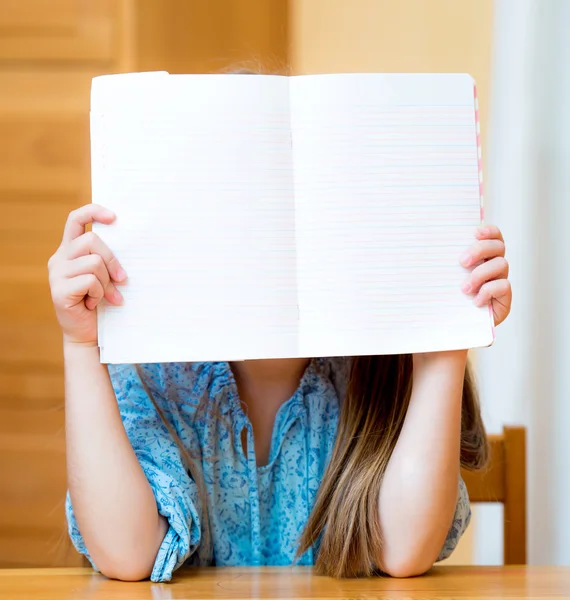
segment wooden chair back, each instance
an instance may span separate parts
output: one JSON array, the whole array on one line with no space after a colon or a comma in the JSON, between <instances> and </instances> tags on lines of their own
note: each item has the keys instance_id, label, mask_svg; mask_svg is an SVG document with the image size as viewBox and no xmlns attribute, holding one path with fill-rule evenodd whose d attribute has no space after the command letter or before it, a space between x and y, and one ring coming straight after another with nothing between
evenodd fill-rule
<instances>
[{"instance_id":1,"label":"wooden chair back","mask_svg":"<svg viewBox=\"0 0 570 600\"><path fill-rule=\"evenodd\" d=\"M461 471L469 493L470 501L476 503L501 502L504 507L504 565L526 564L527 557L526 550L526 432L524 427L505 427L502 434L489 436L490 448L490 457L488 466L479 471Z\"/></svg>"}]
</instances>

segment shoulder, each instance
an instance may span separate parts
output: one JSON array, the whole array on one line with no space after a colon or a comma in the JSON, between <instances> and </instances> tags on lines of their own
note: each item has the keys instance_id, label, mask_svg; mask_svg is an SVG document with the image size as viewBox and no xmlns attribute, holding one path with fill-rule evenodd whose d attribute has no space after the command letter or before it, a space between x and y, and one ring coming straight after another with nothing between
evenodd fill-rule
<instances>
[{"instance_id":1,"label":"shoulder","mask_svg":"<svg viewBox=\"0 0 570 600\"><path fill-rule=\"evenodd\" d=\"M175 381L182 385L194 384L195 376L194 368L192 364L175 363L157 364L111 364L107 366L113 387L118 397L143 394L150 392L158 396L167 396L171 382Z\"/></svg>"},{"instance_id":2,"label":"shoulder","mask_svg":"<svg viewBox=\"0 0 570 600\"><path fill-rule=\"evenodd\" d=\"M219 403L223 395L217 394L216 390L224 376L224 372L219 363L164 363L162 364L125 364L108 366L111 381L116 397L122 420L131 437L135 435L142 440L153 435L160 430L161 435L167 434L169 427L173 427L178 435L187 446L198 447L194 437L202 428L201 423L209 421L212 412L209 407Z\"/></svg>"},{"instance_id":3,"label":"shoulder","mask_svg":"<svg viewBox=\"0 0 570 600\"><path fill-rule=\"evenodd\" d=\"M186 403L200 402L205 399L213 399L221 388L225 387L230 379L229 368L222 363L204 362L200 363L159 363L134 365L130 364L109 365L108 369L113 387L119 402L128 400L135 401L145 399L150 395L160 404L165 400L176 400Z\"/></svg>"}]
</instances>

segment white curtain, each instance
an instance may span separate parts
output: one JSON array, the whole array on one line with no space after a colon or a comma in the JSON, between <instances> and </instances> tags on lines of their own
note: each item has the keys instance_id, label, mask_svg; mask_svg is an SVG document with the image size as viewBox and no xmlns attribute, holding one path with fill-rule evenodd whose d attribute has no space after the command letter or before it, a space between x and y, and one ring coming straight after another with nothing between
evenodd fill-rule
<instances>
[{"instance_id":1,"label":"white curtain","mask_svg":"<svg viewBox=\"0 0 570 600\"><path fill-rule=\"evenodd\" d=\"M479 352L478 357L484 415L489 429L498 433L504 424L524 424L528 431L528 549L530 564L570 564L570 0L496 0L491 108L487 137L486 218L502 227L507 243L514 297L511 317L498 329L495 347ZM501 563L502 558L502 515L499 507L477 508L475 520L475 561L481 564Z\"/></svg>"}]
</instances>

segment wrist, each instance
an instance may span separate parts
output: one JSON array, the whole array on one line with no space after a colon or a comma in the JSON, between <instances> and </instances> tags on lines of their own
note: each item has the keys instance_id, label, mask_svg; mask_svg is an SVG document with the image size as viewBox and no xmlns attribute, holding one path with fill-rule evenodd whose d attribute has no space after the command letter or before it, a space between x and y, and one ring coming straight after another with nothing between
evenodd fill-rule
<instances>
[{"instance_id":1,"label":"wrist","mask_svg":"<svg viewBox=\"0 0 570 600\"><path fill-rule=\"evenodd\" d=\"M467 363L468 350L456 350L452 351L413 354L413 363L414 371L433 368L459 370L464 371Z\"/></svg>"},{"instance_id":2,"label":"wrist","mask_svg":"<svg viewBox=\"0 0 570 600\"><path fill-rule=\"evenodd\" d=\"M63 345L64 359L66 360L77 355L88 356L96 356L99 361L99 348L97 342L81 342L72 340L64 336Z\"/></svg>"},{"instance_id":3,"label":"wrist","mask_svg":"<svg viewBox=\"0 0 570 600\"><path fill-rule=\"evenodd\" d=\"M413 382L411 403L429 399L433 409L437 404L445 411L448 406L461 406L462 391L467 363L467 350L460 351L428 353L424 354L414 354L413 359ZM438 400L434 402L436 396Z\"/></svg>"}]
</instances>

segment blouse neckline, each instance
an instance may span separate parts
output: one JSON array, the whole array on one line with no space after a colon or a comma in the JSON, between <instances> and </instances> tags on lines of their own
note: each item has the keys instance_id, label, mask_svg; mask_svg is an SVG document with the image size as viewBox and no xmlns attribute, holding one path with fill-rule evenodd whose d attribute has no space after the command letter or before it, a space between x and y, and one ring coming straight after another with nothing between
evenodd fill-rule
<instances>
[{"instance_id":1,"label":"blouse neckline","mask_svg":"<svg viewBox=\"0 0 570 600\"><path fill-rule=\"evenodd\" d=\"M296 389L290 398L281 404L276 414L271 435L270 451L267 463L262 465L256 465L257 473L262 474L270 470L278 455L284 433L280 435L279 428L285 413L295 413L287 421L290 427L306 410L305 399L310 387L310 381L316 374L324 359L320 358L311 358L302 376ZM225 361L219 364L223 368L227 381L227 387L229 404L234 417L234 425L233 429L237 447L245 461L249 460L242 448L241 431L244 427L251 428L252 426L243 403L240 398L236 380L229 361Z\"/></svg>"}]
</instances>

